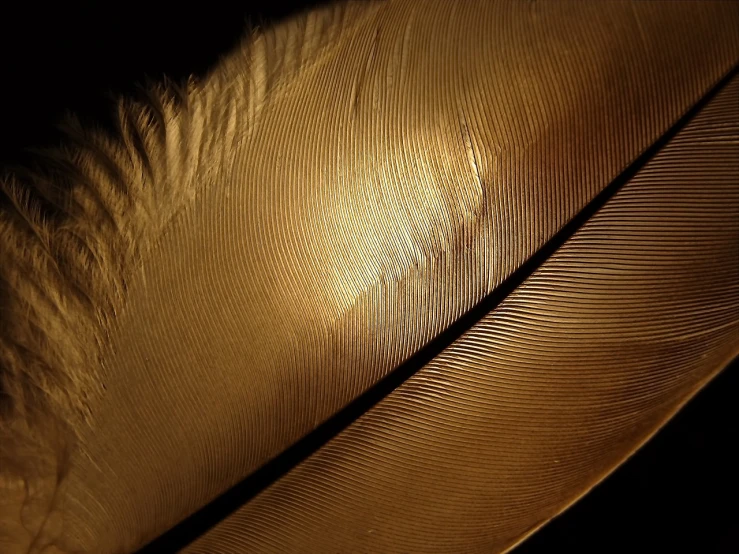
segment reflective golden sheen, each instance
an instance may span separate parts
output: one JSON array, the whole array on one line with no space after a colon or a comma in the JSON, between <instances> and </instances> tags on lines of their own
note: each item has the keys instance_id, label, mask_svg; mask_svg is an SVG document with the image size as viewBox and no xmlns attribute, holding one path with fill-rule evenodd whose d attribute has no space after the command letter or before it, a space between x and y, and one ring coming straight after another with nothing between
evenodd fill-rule
<instances>
[{"instance_id":1,"label":"reflective golden sheen","mask_svg":"<svg viewBox=\"0 0 739 554\"><path fill-rule=\"evenodd\" d=\"M249 36L201 82L192 82L178 92L156 89L146 103L121 102L121 136L114 141L81 130L80 180L71 194L82 206L101 205L67 217L112 220L84 237L96 260L79 266L79 279L93 300L78 311L103 314L70 341L92 357L84 375L91 380L88 423L76 423L74 448L48 524L36 523L36 548L51 543L58 551L103 554L135 551L240 482L380 381L489 296L733 70L739 61L739 2L567 2L392 0L325 6ZM417 372L308 458L182 550L191 554L266 552L505 552L570 505L627 458L700 388L739 353L739 79L734 77L517 288ZM64 332L55 327L50 339L66 345ZM111 190L126 190L122 201Z\"/></svg>"}]
</instances>

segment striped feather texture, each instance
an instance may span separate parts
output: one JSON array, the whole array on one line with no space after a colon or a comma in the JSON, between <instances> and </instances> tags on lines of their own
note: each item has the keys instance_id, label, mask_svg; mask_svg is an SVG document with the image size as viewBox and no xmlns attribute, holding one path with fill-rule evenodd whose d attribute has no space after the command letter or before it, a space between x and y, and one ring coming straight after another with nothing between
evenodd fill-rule
<instances>
[{"instance_id":1,"label":"striped feather texture","mask_svg":"<svg viewBox=\"0 0 739 554\"><path fill-rule=\"evenodd\" d=\"M43 158L47 169L5 179L0 224L4 318L0 373L6 398L0 422L0 470L6 491L0 542L11 551L132 552L187 518L183 538L152 543L150 551L221 552L503 552L573 502L628 456L736 354L739 347L739 195L737 81L739 4L720 2L464 2L393 0L325 6L248 36L202 80L153 88L141 101L121 100L116 137L70 123L70 145ZM199 510L225 492L258 482L231 514L216 524ZM291 451L313 437L314 448L290 459Z\"/></svg>"},{"instance_id":2,"label":"striped feather texture","mask_svg":"<svg viewBox=\"0 0 739 554\"><path fill-rule=\"evenodd\" d=\"M588 222L498 306L367 413L297 467L183 551L189 553L296 552L505 552L577 499L638 448L697 391L739 353L739 80L735 76L729 85Z\"/></svg>"}]
</instances>

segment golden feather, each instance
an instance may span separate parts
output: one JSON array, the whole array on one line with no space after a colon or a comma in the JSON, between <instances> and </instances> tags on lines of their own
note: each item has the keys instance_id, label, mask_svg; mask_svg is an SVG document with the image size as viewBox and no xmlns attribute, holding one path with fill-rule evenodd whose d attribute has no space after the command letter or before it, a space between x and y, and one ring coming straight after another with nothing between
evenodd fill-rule
<instances>
[{"instance_id":1,"label":"golden feather","mask_svg":"<svg viewBox=\"0 0 739 554\"><path fill-rule=\"evenodd\" d=\"M115 137L70 121L68 147L47 154L45 169L3 179L0 243L2 293L0 467L9 500L2 516L24 499L30 514L6 525L6 543L19 551L132 552L160 536L149 551L218 552L505 552L570 505L627 458L739 352L739 132L739 4L720 2L464 2L393 0L321 7L249 35L202 80L153 88L143 101L121 100Z\"/></svg>"}]
</instances>

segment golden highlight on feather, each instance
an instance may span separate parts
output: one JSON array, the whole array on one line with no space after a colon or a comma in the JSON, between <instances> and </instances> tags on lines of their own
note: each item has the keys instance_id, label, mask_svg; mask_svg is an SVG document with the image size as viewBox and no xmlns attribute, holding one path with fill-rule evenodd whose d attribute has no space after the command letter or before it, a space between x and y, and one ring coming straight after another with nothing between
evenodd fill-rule
<instances>
[{"instance_id":1,"label":"golden highlight on feather","mask_svg":"<svg viewBox=\"0 0 739 554\"><path fill-rule=\"evenodd\" d=\"M147 253L181 210L194 200L197 192L228 169L230 148L243 137L236 135L254 124L270 92L280 89L289 77L317 62L339 33L347 31L357 16L365 13L366 3L352 3L317 10L277 27L253 30L216 71L199 83L192 77L183 87L168 81L143 87L138 98L117 101L116 134L83 126L75 116L68 116L61 125L66 140L62 146L37 152L36 166L6 171L0 178L0 410L0 486L6 499L14 498L12 491L24 490L24 502L50 502L32 498L34 490L53 494L63 477L71 450L81 445L82 429L95 423L94 405L104 394L104 356L117 314L124 308L127 278L145 259ZM0 527L0 545L11 532ZM14 510L0 504L0 515Z\"/></svg>"}]
</instances>

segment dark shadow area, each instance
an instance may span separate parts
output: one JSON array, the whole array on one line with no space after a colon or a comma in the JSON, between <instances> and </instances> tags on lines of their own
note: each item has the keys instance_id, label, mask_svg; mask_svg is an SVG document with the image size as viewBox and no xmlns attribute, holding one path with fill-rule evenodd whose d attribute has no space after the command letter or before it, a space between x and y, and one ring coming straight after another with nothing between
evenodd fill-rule
<instances>
[{"instance_id":1,"label":"dark shadow area","mask_svg":"<svg viewBox=\"0 0 739 554\"><path fill-rule=\"evenodd\" d=\"M175 80L205 72L239 39L247 21L276 20L316 1L264 1L237 3L208 2L195 9L181 3L162 6L81 2L35 6L30 4L2 5L0 14L0 166L25 163L28 148L54 144L60 139L53 125L67 109L80 115L83 120L106 124L112 105L110 98L133 91L136 84L165 75ZM693 401L655 439L588 496L517 549L515 554L642 552L739 553L739 477L739 454L734 453L739 419L739 364L735 363ZM429 347L312 434L141 552L175 552L280 477L386 396L505 297L631 177L656 150L648 152L612 184L594 203L497 291Z\"/></svg>"},{"instance_id":2,"label":"dark shadow area","mask_svg":"<svg viewBox=\"0 0 739 554\"><path fill-rule=\"evenodd\" d=\"M68 109L85 120L105 124L110 116L113 97L133 91L135 86L149 79L160 80L164 74L178 82L191 74L202 74L238 41L248 22L252 25L277 20L318 1L286 0L233 2L211 1L194 5L170 2L143 3L131 2L97 2L89 0L73 2L4 2L0 10L0 164L23 163L26 148L56 144L60 138L53 126Z\"/></svg>"}]
</instances>

